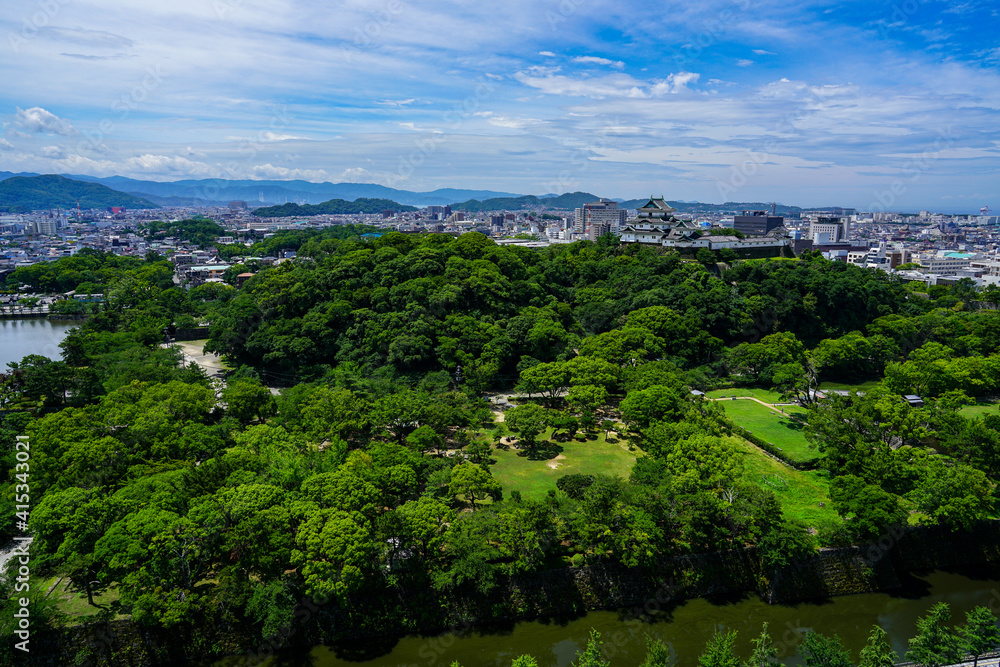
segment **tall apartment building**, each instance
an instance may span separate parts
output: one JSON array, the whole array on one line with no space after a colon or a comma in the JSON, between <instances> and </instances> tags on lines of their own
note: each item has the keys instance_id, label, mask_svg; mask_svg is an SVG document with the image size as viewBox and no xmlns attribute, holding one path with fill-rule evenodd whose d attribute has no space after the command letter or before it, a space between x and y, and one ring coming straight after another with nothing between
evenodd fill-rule
<instances>
[{"instance_id":1,"label":"tall apartment building","mask_svg":"<svg viewBox=\"0 0 1000 667\"><path fill-rule=\"evenodd\" d=\"M44 218L46 219L39 219L34 222L34 226L37 234L42 235L54 236L57 235L58 221L54 219Z\"/></svg>"},{"instance_id":2,"label":"tall apartment building","mask_svg":"<svg viewBox=\"0 0 1000 667\"><path fill-rule=\"evenodd\" d=\"M850 226L850 217L833 217L819 216L814 218L810 221L809 234L815 245L834 243L847 242L849 238Z\"/></svg>"},{"instance_id":3,"label":"tall apartment building","mask_svg":"<svg viewBox=\"0 0 1000 667\"><path fill-rule=\"evenodd\" d=\"M578 233L585 233L590 238L595 239L610 231L615 231L626 223L626 210L618 208L617 201L602 199L597 202L589 203L575 210L574 230ZM601 229L605 230L595 236L594 234ZM596 231L592 231L594 224L598 226Z\"/></svg>"},{"instance_id":4,"label":"tall apartment building","mask_svg":"<svg viewBox=\"0 0 1000 667\"><path fill-rule=\"evenodd\" d=\"M783 226L785 219L781 216L768 215L765 211L743 211L743 215L734 216L733 223L733 228L738 231L747 235L764 235L776 228Z\"/></svg>"}]
</instances>

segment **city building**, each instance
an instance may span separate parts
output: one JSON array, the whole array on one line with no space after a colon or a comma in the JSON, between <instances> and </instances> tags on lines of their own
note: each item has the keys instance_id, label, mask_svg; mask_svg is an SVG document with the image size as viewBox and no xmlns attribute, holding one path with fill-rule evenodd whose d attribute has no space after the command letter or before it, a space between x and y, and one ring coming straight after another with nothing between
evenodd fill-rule
<instances>
[{"instance_id":1,"label":"city building","mask_svg":"<svg viewBox=\"0 0 1000 667\"><path fill-rule=\"evenodd\" d=\"M784 225L784 218L781 216L769 215L764 211L744 211L742 215L734 216L733 221L733 228L737 231L747 235L760 236L765 235L774 230Z\"/></svg>"},{"instance_id":2,"label":"city building","mask_svg":"<svg viewBox=\"0 0 1000 667\"><path fill-rule=\"evenodd\" d=\"M850 228L850 218L838 216L818 216L810 220L809 235L814 244L819 245L847 242L849 238Z\"/></svg>"},{"instance_id":3,"label":"city building","mask_svg":"<svg viewBox=\"0 0 1000 667\"><path fill-rule=\"evenodd\" d=\"M590 238L597 238L604 233L613 232L625 224L627 212L623 209L618 209L618 203L612 200L602 199L597 202L589 203L575 210L574 228L576 232L585 234ZM595 237L591 230L593 225L599 225L598 230L604 229L605 231Z\"/></svg>"},{"instance_id":4,"label":"city building","mask_svg":"<svg viewBox=\"0 0 1000 667\"><path fill-rule=\"evenodd\" d=\"M638 209L636 218L629 220L621 230L621 242L658 245L671 248L695 250L701 248L712 250L731 249L737 251L767 249L779 252L782 247L789 245L789 240L776 232L771 235L750 237L743 239L733 236L703 235L704 229L701 224L692 220L679 219L672 214L676 211L667 204L663 198L651 198L646 204Z\"/></svg>"}]
</instances>

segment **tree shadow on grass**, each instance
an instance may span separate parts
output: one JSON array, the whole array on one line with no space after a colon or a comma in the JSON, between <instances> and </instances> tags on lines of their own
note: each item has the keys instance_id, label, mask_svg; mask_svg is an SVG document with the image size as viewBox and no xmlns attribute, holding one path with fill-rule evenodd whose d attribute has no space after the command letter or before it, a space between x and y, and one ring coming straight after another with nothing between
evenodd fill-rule
<instances>
[{"instance_id":1,"label":"tree shadow on grass","mask_svg":"<svg viewBox=\"0 0 1000 667\"><path fill-rule=\"evenodd\" d=\"M791 430L798 431L803 431L805 427L804 423L794 419L790 417L783 417L778 420L780 425Z\"/></svg>"},{"instance_id":2,"label":"tree shadow on grass","mask_svg":"<svg viewBox=\"0 0 1000 667\"><path fill-rule=\"evenodd\" d=\"M538 443L536 447L531 451L523 451L519 452L518 456L525 456L530 460L551 460L563 452L564 448L559 443L548 441Z\"/></svg>"}]
</instances>

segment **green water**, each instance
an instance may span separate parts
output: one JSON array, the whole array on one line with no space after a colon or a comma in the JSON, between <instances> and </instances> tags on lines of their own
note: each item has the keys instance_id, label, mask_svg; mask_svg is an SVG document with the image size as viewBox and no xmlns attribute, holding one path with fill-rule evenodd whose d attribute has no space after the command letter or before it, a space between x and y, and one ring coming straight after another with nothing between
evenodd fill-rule
<instances>
[{"instance_id":1,"label":"green water","mask_svg":"<svg viewBox=\"0 0 1000 667\"><path fill-rule=\"evenodd\" d=\"M903 589L891 592L839 597L823 601L786 605L768 605L754 596L725 600L696 599L661 607L650 623L609 612L595 612L569 622L525 622L495 631L461 630L434 636L379 640L332 647L322 646L287 652L262 661L254 654L214 662L216 667L257 664L265 667L447 667L456 659L465 667L509 667L512 658L527 652L534 655L541 667L568 667L585 644L591 627L601 632L612 667L635 667L645 658L645 634L661 638L675 650L678 667L694 667L708 637L717 629L738 630L737 647L745 658L750 652L750 639L757 635L766 620L783 659L794 664L798 644L806 628L840 636L855 660L874 623L882 626L889 634L900 657L906 652L906 640L915 633L915 620L940 600L950 604L956 621L964 620L965 612L981 604L1000 614L1000 567L984 567L955 572L934 572L906 577Z\"/></svg>"},{"instance_id":2,"label":"green water","mask_svg":"<svg viewBox=\"0 0 1000 667\"><path fill-rule=\"evenodd\" d=\"M59 345L70 328L80 326L80 322L50 320L43 318L28 318L24 319L0 319L0 372L6 372L7 363L13 361L20 362L25 355L36 354L57 360L61 358L61 349Z\"/></svg>"}]
</instances>

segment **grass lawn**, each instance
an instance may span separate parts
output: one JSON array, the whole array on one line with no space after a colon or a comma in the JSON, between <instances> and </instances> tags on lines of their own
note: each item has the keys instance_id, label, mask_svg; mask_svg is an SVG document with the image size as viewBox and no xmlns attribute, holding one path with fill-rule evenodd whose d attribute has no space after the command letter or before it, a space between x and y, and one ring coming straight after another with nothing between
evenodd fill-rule
<instances>
[{"instance_id":1,"label":"grass lawn","mask_svg":"<svg viewBox=\"0 0 1000 667\"><path fill-rule=\"evenodd\" d=\"M819 458L819 452L808 443L805 437L803 423L787 416L783 416L755 402L746 400L722 401L721 403L730 419L736 424L750 431L756 436L779 447L791 458L796 461L805 462ZM801 419L805 419L806 411L800 408L791 408L790 412Z\"/></svg>"},{"instance_id":2,"label":"grass lawn","mask_svg":"<svg viewBox=\"0 0 1000 667\"><path fill-rule=\"evenodd\" d=\"M985 414L1000 414L1000 405L996 402L980 402L973 405L964 406L958 411L962 416L970 419L980 417Z\"/></svg>"},{"instance_id":3,"label":"grass lawn","mask_svg":"<svg viewBox=\"0 0 1000 667\"><path fill-rule=\"evenodd\" d=\"M750 397L755 398L769 404L779 403L783 402L780 393L769 390L756 388L733 388L729 389L714 390L706 392L706 396L713 399L735 397Z\"/></svg>"},{"instance_id":4,"label":"grass lawn","mask_svg":"<svg viewBox=\"0 0 1000 667\"><path fill-rule=\"evenodd\" d=\"M872 389L878 385L880 381L878 380L872 380L867 382L855 384L850 384L834 382L823 382L819 384L818 389L823 390L844 390L848 391L853 390L864 391Z\"/></svg>"},{"instance_id":5,"label":"grass lawn","mask_svg":"<svg viewBox=\"0 0 1000 667\"><path fill-rule=\"evenodd\" d=\"M799 520L812 527L817 527L840 521L839 517L830 505L829 486L825 473L818 471L803 472L792 469L769 457L749 442L736 438L738 447L747 453L745 464L750 479L761 486L774 492L781 503L784 514L789 519ZM825 507L820 507L820 503L824 503Z\"/></svg>"},{"instance_id":6,"label":"grass lawn","mask_svg":"<svg viewBox=\"0 0 1000 667\"><path fill-rule=\"evenodd\" d=\"M52 591L48 598L56 603L57 608L71 618L73 623L86 621L100 613L100 609L89 605L85 591L76 591L65 577ZM95 603L116 611L118 607L119 593L116 587L93 596ZM40 591L47 592L52 585L56 583L59 577L51 577L37 583ZM116 618L127 618L127 615L117 613Z\"/></svg>"},{"instance_id":7,"label":"grass lawn","mask_svg":"<svg viewBox=\"0 0 1000 667\"><path fill-rule=\"evenodd\" d=\"M493 476L502 484L505 497L513 490L519 490L524 498L536 500L544 498L550 489L556 490L556 479L568 474L597 474L618 475L627 479L637 457L643 455L640 450L629 451L625 441L607 442L603 433L588 436L595 439L584 442L575 441L551 443L554 447L551 460L532 460L525 456L518 456L518 449L493 449L492 458L497 461L492 467ZM539 441L543 449L547 444L540 436ZM550 429L543 436L551 435Z\"/></svg>"}]
</instances>

